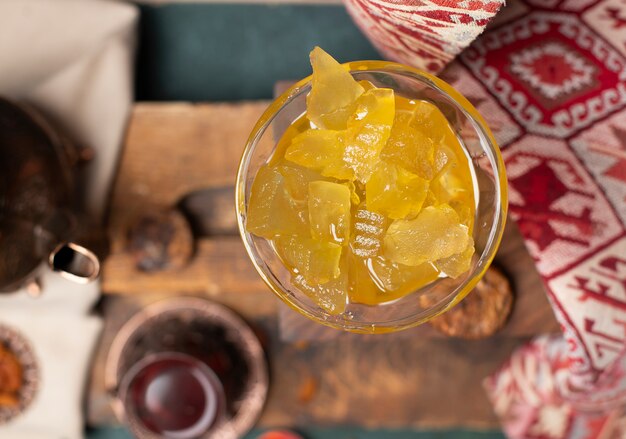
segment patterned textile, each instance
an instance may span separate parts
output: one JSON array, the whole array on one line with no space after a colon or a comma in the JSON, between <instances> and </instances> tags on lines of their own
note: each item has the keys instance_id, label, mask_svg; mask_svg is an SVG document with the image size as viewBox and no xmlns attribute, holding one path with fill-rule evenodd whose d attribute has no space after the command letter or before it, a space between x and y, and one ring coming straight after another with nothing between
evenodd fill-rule
<instances>
[{"instance_id":1,"label":"patterned textile","mask_svg":"<svg viewBox=\"0 0 626 439\"><path fill-rule=\"evenodd\" d=\"M491 27L441 74L472 101L487 120L501 146L508 173L511 215L517 222L546 286L553 309L563 328L564 337L540 337L521 349L484 384L509 438L626 438L626 213L626 0L517 0L502 11L507 18Z\"/></svg>"},{"instance_id":2,"label":"patterned textile","mask_svg":"<svg viewBox=\"0 0 626 439\"><path fill-rule=\"evenodd\" d=\"M516 220L545 283L553 309L563 328L563 337L540 337L519 350L484 384L508 436L521 439L576 438L626 438L626 198L626 0L510 0L486 32L441 74L470 100L486 118L501 147L508 171L511 216ZM499 9L500 1L345 0L349 10L382 52L392 59L436 72L475 37ZM468 9L459 15L450 9Z\"/></svg>"},{"instance_id":3,"label":"patterned textile","mask_svg":"<svg viewBox=\"0 0 626 439\"><path fill-rule=\"evenodd\" d=\"M435 73L440 70L481 34L487 24L505 2L504 0L344 0L347 9L357 24L382 54L389 59Z\"/></svg>"}]
</instances>

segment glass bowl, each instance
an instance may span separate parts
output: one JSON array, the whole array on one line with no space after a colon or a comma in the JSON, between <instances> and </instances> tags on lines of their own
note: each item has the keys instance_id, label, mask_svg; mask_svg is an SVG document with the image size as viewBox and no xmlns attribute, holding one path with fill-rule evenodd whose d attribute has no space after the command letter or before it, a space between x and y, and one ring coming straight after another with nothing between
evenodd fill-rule
<instances>
[{"instance_id":1,"label":"glass bowl","mask_svg":"<svg viewBox=\"0 0 626 439\"><path fill-rule=\"evenodd\" d=\"M271 156L278 141L290 124L306 111L306 96L311 89L310 77L301 80L270 104L251 132L240 162L236 186L236 205L239 230L247 251L255 267L265 282L278 297L295 310L307 317L325 325L353 332L366 333L379 333L397 331L421 324L453 307L469 293L483 276L494 257L503 233L507 207L507 191L505 169L496 141L484 120L470 102L447 83L425 72L400 64L381 61L357 61L346 64L355 80L368 80L377 87L392 88L397 95L410 99L428 100L438 106L453 127L473 169L473 176L476 201L476 214L473 234L476 250L469 272L455 279L442 278L397 300L376 306L349 303L342 315L332 315L318 306L292 282L290 274L266 239L252 235L245 230L247 210L253 180L258 170Z\"/></svg>"}]
</instances>

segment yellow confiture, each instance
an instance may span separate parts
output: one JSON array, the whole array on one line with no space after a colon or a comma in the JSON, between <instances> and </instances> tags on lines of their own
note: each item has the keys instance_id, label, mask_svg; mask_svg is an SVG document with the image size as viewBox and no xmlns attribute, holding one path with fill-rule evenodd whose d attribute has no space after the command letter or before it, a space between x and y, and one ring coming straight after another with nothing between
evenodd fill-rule
<instances>
[{"instance_id":1,"label":"yellow confiture","mask_svg":"<svg viewBox=\"0 0 626 439\"><path fill-rule=\"evenodd\" d=\"M393 90L354 80L346 68L317 47L311 54L313 70L311 91L307 99L307 112L290 126L279 141L272 157L257 173L251 189L246 226L248 232L270 240L275 250L292 275L293 283L330 314L342 314L347 302L375 305L400 298L443 276L457 277L469 270L475 246L471 237L475 213L475 199L470 165L450 124L437 106L425 100L410 100L394 94Z\"/></svg>"}]
</instances>

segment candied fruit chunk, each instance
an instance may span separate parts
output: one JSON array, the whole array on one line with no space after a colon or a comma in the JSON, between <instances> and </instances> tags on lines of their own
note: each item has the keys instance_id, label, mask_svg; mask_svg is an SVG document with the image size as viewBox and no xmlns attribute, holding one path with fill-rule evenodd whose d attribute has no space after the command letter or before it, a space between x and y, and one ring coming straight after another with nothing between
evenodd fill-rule
<instances>
[{"instance_id":1,"label":"candied fruit chunk","mask_svg":"<svg viewBox=\"0 0 626 439\"><path fill-rule=\"evenodd\" d=\"M348 69L340 64L319 47L315 47L309 56L313 71L311 83L311 91L306 99L307 109L307 116L317 127L336 130L345 129L348 119L354 111L356 99L364 92L363 87L353 78Z\"/></svg>"},{"instance_id":2,"label":"candied fruit chunk","mask_svg":"<svg viewBox=\"0 0 626 439\"><path fill-rule=\"evenodd\" d=\"M397 299L406 295L436 280L439 276L438 270L429 263L425 263L415 266L408 266L391 261L379 256L372 259L369 265L370 274L382 291L378 295L378 303Z\"/></svg>"},{"instance_id":3,"label":"candied fruit chunk","mask_svg":"<svg viewBox=\"0 0 626 439\"><path fill-rule=\"evenodd\" d=\"M378 255L382 246L382 241L386 226L386 219L383 215L370 211L366 207L364 202L357 209L353 218L353 231L350 246L354 254L359 257L364 258L372 257Z\"/></svg>"},{"instance_id":4,"label":"candied fruit chunk","mask_svg":"<svg viewBox=\"0 0 626 439\"><path fill-rule=\"evenodd\" d=\"M379 161L380 153L386 143L390 133L395 111L393 90L387 89L370 89L361 96L356 102L356 112L350 118L345 131L324 130L308 130L295 136L285 153L285 159L320 172L324 176L344 180L352 180L356 179L365 184Z\"/></svg>"},{"instance_id":5,"label":"candied fruit chunk","mask_svg":"<svg viewBox=\"0 0 626 439\"><path fill-rule=\"evenodd\" d=\"M420 210L426 198L428 190L428 181L412 173L397 165L381 161L366 185L366 200L368 208L375 212L381 213L392 219L400 219L410 216L415 216Z\"/></svg>"},{"instance_id":6,"label":"candied fruit chunk","mask_svg":"<svg viewBox=\"0 0 626 439\"><path fill-rule=\"evenodd\" d=\"M430 206L423 209L414 220L395 220L389 227L384 237L383 246L384 256L392 261L411 266L416 266L426 262L434 261L451 256L462 251L466 248L469 239L467 226L461 224L458 214L448 204L442 204L438 206Z\"/></svg>"},{"instance_id":7,"label":"candied fruit chunk","mask_svg":"<svg viewBox=\"0 0 626 439\"><path fill-rule=\"evenodd\" d=\"M435 146L432 139L419 129L413 122L413 113L406 111L398 111L395 116L389 138L381 153L381 158L388 161L404 167L411 172L427 180L431 180L435 174Z\"/></svg>"},{"instance_id":8,"label":"candied fruit chunk","mask_svg":"<svg viewBox=\"0 0 626 439\"><path fill-rule=\"evenodd\" d=\"M358 83L359 84L363 87L364 91L369 91L367 90L375 89L376 87L373 83L367 80L359 80Z\"/></svg>"},{"instance_id":9,"label":"candied fruit chunk","mask_svg":"<svg viewBox=\"0 0 626 439\"><path fill-rule=\"evenodd\" d=\"M311 298L314 302L328 313L332 315L338 315L344 312L347 300L348 284L347 274L342 273L338 278L322 284L311 284L301 275L292 276L292 282Z\"/></svg>"},{"instance_id":10,"label":"candied fruit chunk","mask_svg":"<svg viewBox=\"0 0 626 439\"><path fill-rule=\"evenodd\" d=\"M463 178L463 176L456 172L458 166L452 166L444 171L437 179L432 181L431 188L441 202L446 202L453 199L467 198L467 195L472 195L472 184L471 179L468 181Z\"/></svg>"},{"instance_id":11,"label":"candied fruit chunk","mask_svg":"<svg viewBox=\"0 0 626 439\"><path fill-rule=\"evenodd\" d=\"M340 273L339 263L341 255L342 247L334 243L322 242L315 240L305 236L291 235L285 235L275 238L274 242L276 250L281 258L287 266L292 268L294 273L302 275L307 282L313 284L322 284L338 277Z\"/></svg>"},{"instance_id":12,"label":"candied fruit chunk","mask_svg":"<svg viewBox=\"0 0 626 439\"><path fill-rule=\"evenodd\" d=\"M433 179L439 178L446 171L451 167L458 165L458 159L456 154L448 147L442 144L438 144L436 148L434 156L434 162L433 166L434 174ZM460 148L460 144L459 146L457 142L457 148Z\"/></svg>"},{"instance_id":13,"label":"candied fruit chunk","mask_svg":"<svg viewBox=\"0 0 626 439\"><path fill-rule=\"evenodd\" d=\"M430 184L426 205L449 204L459 215L462 224L467 225L471 233L473 230L475 203L472 178L468 168L467 160L464 165L460 162L458 158L454 158Z\"/></svg>"},{"instance_id":14,"label":"candied fruit chunk","mask_svg":"<svg viewBox=\"0 0 626 439\"><path fill-rule=\"evenodd\" d=\"M426 263L413 267L396 263L379 256L372 258L363 259L353 256L350 267L349 297L351 301L368 305L375 305L400 298L430 283L438 278L439 273L431 264Z\"/></svg>"},{"instance_id":15,"label":"candied fruit chunk","mask_svg":"<svg viewBox=\"0 0 626 439\"><path fill-rule=\"evenodd\" d=\"M307 233L309 226L307 205L303 203L296 203L288 194L285 188L285 180L277 168L264 165L259 170L252 185L246 221L246 229L251 233L269 239L282 234ZM275 214L280 211L280 215Z\"/></svg>"},{"instance_id":16,"label":"candied fruit chunk","mask_svg":"<svg viewBox=\"0 0 626 439\"><path fill-rule=\"evenodd\" d=\"M470 236L466 248L461 252L448 257L440 259L434 262L435 267L440 271L449 277L454 279L458 277L469 270L471 265L472 257L475 251L473 239Z\"/></svg>"},{"instance_id":17,"label":"candied fruit chunk","mask_svg":"<svg viewBox=\"0 0 626 439\"><path fill-rule=\"evenodd\" d=\"M285 158L290 161L313 170L318 171L325 177L332 177L337 179L354 180L354 172L344 161L344 155L345 147L343 143L343 135L341 131L323 130L315 130L311 129L295 136L285 153Z\"/></svg>"},{"instance_id":18,"label":"candied fruit chunk","mask_svg":"<svg viewBox=\"0 0 626 439\"><path fill-rule=\"evenodd\" d=\"M357 101L356 112L349 118L344 140L344 162L353 169L357 180L365 184L378 163L380 154L388 140L395 114L394 95L393 90L380 88L366 91Z\"/></svg>"},{"instance_id":19,"label":"candied fruit chunk","mask_svg":"<svg viewBox=\"0 0 626 439\"><path fill-rule=\"evenodd\" d=\"M375 305L381 302L380 297L382 292L371 278L367 264L370 259L361 259L352 254L348 260L349 264L349 285L348 294L351 302L359 303L369 305Z\"/></svg>"},{"instance_id":20,"label":"candied fruit chunk","mask_svg":"<svg viewBox=\"0 0 626 439\"><path fill-rule=\"evenodd\" d=\"M474 207L472 201L465 199L460 200L453 200L448 204L456 211L459 216L460 222L468 227L469 233L471 235L473 230L474 216Z\"/></svg>"},{"instance_id":21,"label":"candied fruit chunk","mask_svg":"<svg viewBox=\"0 0 626 439\"><path fill-rule=\"evenodd\" d=\"M308 206L311 231L311 235L314 239L342 244L347 243L350 235L350 219L351 197L349 188L341 184L324 181L314 181L309 184L309 193Z\"/></svg>"},{"instance_id":22,"label":"candied fruit chunk","mask_svg":"<svg viewBox=\"0 0 626 439\"><path fill-rule=\"evenodd\" d=\"M437 206L441 204L445 204L445 201L440 201L437 197L433 191L431 187L429 187L426 198L422 207Z\"/></svg>"},{"instance_id":23,"label":"candied fruit chunk","mask_svg":"<svg viewBox=\"0 0 626 439\"><path fill-rule=\"evenodd\" d=\"M320 173L284 160L277 163L276 168L284 178L285 186L287 192L295 202L302 203L307 203L308 198L309 184L310 182L324 179Z\"/></svg>"},{"instance_id":24,"label":"candied fruit chunk","mask_svg":"<svg viewBox=\"0 0 626 439\"><path fill-rule=\"evenodd\" d=\"M429 200L428 204L431 205L448 204L452 199L452 195L448 191L445 186L441 183L439 179L437 179L430 182L429 189L429 196L427 197Z\"/></svg>"},{"instance_id":25,"label":"candied fruit chunk","mask_svg":"<svg viewBox=\"0 0 626 439\"><path fill-rule=\"evenodd\" d=\"M450 147L458 144L457 138L448 120L438 107L429 101L415 101L415 106L412 113L413 117L412 121L412 125L431 138L435 146L440 145L444 145Z\"/></svg>"},{"instance_id":26,"label":"candied fruit chunk","mask_svg":"<svg viewBox=\"0 0 626 439\"><path fill-rule=\"evenodd\" d=\"M358 193L355 183L353 181L349 181L347 182L343 182L342 184L347 187L350 191L350 197L352 204L356 205L360 205L361 199Z\"/></svg>"},{"instance_id":27,"label":"candied fruit chunk","mask_svg":"<svg viewBox=\"0 0 626 439\"><path fill-rule=\"evenodd\" d=\"M446 117L436 105L426 101L416 100L418 101L409 101L411 105L402 104L402 109L397 113L389 140L380 157L397 164L425 179L434 180L448 167L458 163L458 158L454 151L459 151L461 147L453 129Z\"/></svg>"},{"instance_id":28,"label":"candied fruit chunk","mask_svg":"<svg viewBox=\"0 0 626 439\"><path fill-rule=\"evenodd\" d=\"M275 147L271 157L269 158L268 163L273 166L284 160L284 157L287 149L291 144L292 141L297 135L310 130L310 122L304 117L300 117L287 127Z\"/></svg>"}]
</instances>

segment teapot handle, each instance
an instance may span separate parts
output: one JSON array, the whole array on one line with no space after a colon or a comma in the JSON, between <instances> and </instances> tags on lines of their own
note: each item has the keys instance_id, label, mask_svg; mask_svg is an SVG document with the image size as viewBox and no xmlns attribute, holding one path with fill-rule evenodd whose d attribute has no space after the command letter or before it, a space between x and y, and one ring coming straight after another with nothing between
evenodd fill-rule
<instances>
[{"instance_id":1,"label":"teapot handle","mask_svg":"<svg viewBox=\"0 0 626 439\"><path fill-rule=\"evenodd\" d=\"M67 279L80 284L86 284L94 280L99 276L100 270L100 262L97 256L89 249L73 242L65 242L56 246L49 255L48 263L52 271Z\"/></svg>"}]
</instances>

